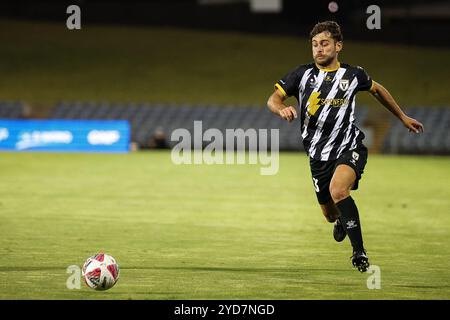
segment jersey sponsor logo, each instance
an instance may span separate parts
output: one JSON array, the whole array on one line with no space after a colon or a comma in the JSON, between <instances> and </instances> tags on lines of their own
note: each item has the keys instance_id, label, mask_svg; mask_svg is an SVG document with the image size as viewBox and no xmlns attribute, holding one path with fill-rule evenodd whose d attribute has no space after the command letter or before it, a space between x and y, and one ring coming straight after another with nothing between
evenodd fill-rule
<instances>
[{"instance_id":1,"label":"jersey sponsor logo","mask_svg":"<svg viewBox=\"0 0 450 320\"><path fill-rule=\"evenodd\" d=\"M349 80L347 79L341 79L339 82L339 87L342 91L346 91L349 87Z\"/></svg>"},{"instance_id":2,"label":"jersey sponsor logo","mask_svg":"<svg viewBox=\"0 0 450 320\"><path fill-rule=\"evenodd\" d=\"M310 115L314 115L320 107L320 100L318 97L320 94L320 92L313 92L310 96L307 102L307 108L308 112Z\"/></svg>"},{"instance_id":3,"label":"jersey sponsor logo","mask_svg":"<svg viewBox=\"0 0 450 320\"><path fill-rule=\"evenodd\" d=\"M349 99L345 99L341 98L337 99L325 98L318 98L321 92L313 92L310 96L307 102L307 108L308 112L311 116L316 114L317 111L321 106L328 105L332 107L340 107L347 106L349 103Z\"/></svg>"},{"instance_id":4,"label":"jersey sponsor logo","mask_svg":"<svg viewBox=\"0 0 450 320\"><path fill-rule=\"evenodd\" d=\"M320 98L319 101L319 105L329 105L333 107L339 107L348 105L349 101L348 99L338 98L339 99L334 99Z\"/></svg>"}]
</instances>

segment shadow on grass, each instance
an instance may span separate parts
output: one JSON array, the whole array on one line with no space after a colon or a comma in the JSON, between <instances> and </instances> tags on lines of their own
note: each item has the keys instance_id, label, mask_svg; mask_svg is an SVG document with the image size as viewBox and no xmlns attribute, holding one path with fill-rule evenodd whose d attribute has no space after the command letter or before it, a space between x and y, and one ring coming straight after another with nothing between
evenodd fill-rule
<instances>
[{"instance_id":1,"label":"shadow on grass","mask_svg":"<svg viewBox=\"0 0 450 320\"><path fill-rule=\"evenodd\" d=\"M318 269L310 268L248 268L226 267L198 267L194 266L188 267L172 267L156 266L154 267L121 267L121 270L172 270L174 271L179 270L207 272L236 272L259 273L288 273L311 272L347 272L351 269L328 269L322 268ZM68 266L44 266L40 267L36 266L24 267L0 267L0 272L26 272L41 271L66 270Z\"/></svg>"},{"instance_id":2,"label":"shadow on grass","mask_svg":"<svg viewBox=\"0 0 450 320\"><path fill-rule=\"evenodd\" d=\"M435 286L423 285L391 285L394 287L406 288L421 289L427 289L444 288L450 288L450 285L439 285Z\"/></svg>"},{"instance_id":3,"label":"shadow on grass","mask_svg":"<svg viewBox=\"0 0 450 320\"><path fill-rule=\"evenodd\" d=\"M333 269L295 268L248 268L226 267L199 267L193 266L189 267L187 266L185 267L121 267L121 270L171 270L175 271L178 270L208 272L235 272L258 273L287 273L320 272L345 272L352 271L349 269Z\"/></svg>"},{"instance_id":4,"label":"shadow on grass","mask_svg":"<svg viewBox=\"0 0 450 320\"><path fill-rule=\"evenodd\" d=\"M40 267L36 266L37 267L0 267L0 272L24 272L43 271L63 270L65 271L66 270L68 266L44 266Z\"/></svg>"},{"instance_id":5,"label":"shadow on grass","mask_svg":"<svg viewBox=\"0 0 450 320\"><path fill-rule=\"evenodd\" d=\"M123 300L132 299L132 297L125 297L128 295L143 295L162 296L160 295L169 296L181 295L185 295L189 292L165 291L144 291L146 292L133 291L132 293L125 291L111 289L107 291L98 291L92 290L88 291L82 290L71 290L71 294L78 295L87 298L97 297L106 298L109 296L124 296Z\"/></svg>"}]
</instances>

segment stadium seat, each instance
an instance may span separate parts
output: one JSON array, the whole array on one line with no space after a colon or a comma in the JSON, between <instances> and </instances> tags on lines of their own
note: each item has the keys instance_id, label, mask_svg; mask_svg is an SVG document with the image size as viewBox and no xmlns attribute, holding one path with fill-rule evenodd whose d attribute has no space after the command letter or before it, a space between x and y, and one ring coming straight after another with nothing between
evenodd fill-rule
<instances>
[{"instance_id":1,"label":"stadium seat","mask_svg":"<svg viewBox=\"0 0 450 320\"><path fill-rule=\"evenodd\" d=\"M409 132L404 127L402 123L395 119L392 121L392 125L385 137L383 148L383 152L388 153L411 154L433 154L446 155L450 154L450 147L448 141L448 133L450 118L450 109L446 108L415 107L405 110L408 115L422 122L425 128L425 132L418 135Z\"/></svg>"},{"instance_id":2,"label":"stadium seat","mask_svg":"<svg viewBox=\"0 0 450 320\"><path fill-rule=\"evenodd\" d=\"M25 106L23 103L19 102L0 102L0 118L3 119L19 119L25 117Z\"/></svg>"},{"instance_id":3,"label":"stadium seat","mask_svg":"<svg viewBox=\"0 0 450 320\"><path fill-rule=\"evenodd\" d=\"M112 104L104 103L60 102L53 108L50 118L75 119L125 119L129 121L132 129L132 140L144 147L157 128L163 130L170 141L171 132L177 128L186 128L193 134L195 120L202 121L202 128L203 132L209 128L218 128L225 135L225 129L241 128L245 130L250 128L259 129L279 129L280 143L280 150L303 150L299 120L289 123L274 115L264 106L246 105L188 104L162 104L158 103L148 104ZM385 137L383 145L383 152L390 153L413 154L450 154L450 142L448 133L450 118L450 108L437 108L415 107L405 110L409 115L423 122L426 130L424 134L417 136L408 133L400 122L394 119ZM369 113L369 108L362 106L355 110L355 121L357 126L361 128L365 126ZM0 116L7 114L11 116L18 115L3 106L5 105L0 103ZM176 144L168 141L170 146Z\"/></svg>"}]
</instances>

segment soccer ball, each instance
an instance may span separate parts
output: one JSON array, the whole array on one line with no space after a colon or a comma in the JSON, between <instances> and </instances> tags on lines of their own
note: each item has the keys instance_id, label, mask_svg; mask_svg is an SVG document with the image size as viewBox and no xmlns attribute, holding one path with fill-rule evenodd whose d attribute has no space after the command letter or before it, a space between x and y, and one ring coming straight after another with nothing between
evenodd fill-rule
<instances>
[{"instance_id":1,"label":"soccer ball","mask_svg":"<svg viewBox=\"0 0 450 320\"><path fill-rule=\"evenodd\" d=\"M118 280L120 271L115 259L111 256L103 253L99 253L87 259L83 266L82 270L82 274L85 281L87 285L91 288L95 290L106 290L112 288Z\"/></svg>"}]
</instances>

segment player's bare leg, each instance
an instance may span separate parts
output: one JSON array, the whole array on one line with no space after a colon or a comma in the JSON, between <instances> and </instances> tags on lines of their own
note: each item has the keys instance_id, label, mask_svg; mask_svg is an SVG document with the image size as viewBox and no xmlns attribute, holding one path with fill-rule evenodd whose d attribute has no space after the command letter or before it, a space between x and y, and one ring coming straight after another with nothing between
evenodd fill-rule
<instances>
[{"instance_id":1,"label":"player's bare leg","mask_svg":"<svg viewBox=\"0 0 450 320\"><path fill-rule=\"evenodd\" d=\"M343 226L350 239L353 249L352 263L360 272L365 272L369 266L369 262L364 249L362 235L358 210L355 203L350 195L350 192L356 180L356 174L353 168L345 164L337 165L337 167L330 183L330 193L335 204L341 214L340 219Z\"/></svg>"},{"instance_id":2,"label":"player's bare leg","mask_svg":"<svg viewBox=\"0 0 450 320\"><path fill-rule=\"evenodd\" d=\"M340 215L340 213L337 208L333 200L331 198L326 204L322 204L320 205L322 210L322 212L327 221L331 223L335 222L339 217Z\"/></svg>"},{"instance_id":3,"label":"player's bare leg","mask_svg":"<svg viewBox=\"0 0 450 320\"><path fill-rule=\"evenodd\" d=\"M330 183L330 193L334 202L337 203L345 199L350 196L350 192L356 180L356 174L352 167L342 164L336 167L334 174Z\"/></svg>"},{"instance_id":4,"label":"player's bare leg","mask_svg":"<svg viewBox=\"0 0 450 320\"><path fill-rule=\"evenodd\" d=\"M330 199L326 204L321 204L321 208L324 215L327 221L331 223L334 223L333 234L334 239L338 242L340 242L344 240L346 236L346 233L344 228L343 227L339 218L340 217L340 213L333 200L334 199Z\"/></svg>"}]
</instances>

